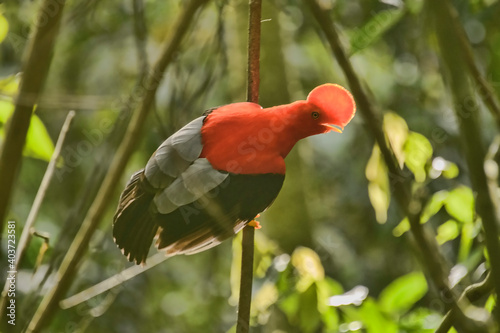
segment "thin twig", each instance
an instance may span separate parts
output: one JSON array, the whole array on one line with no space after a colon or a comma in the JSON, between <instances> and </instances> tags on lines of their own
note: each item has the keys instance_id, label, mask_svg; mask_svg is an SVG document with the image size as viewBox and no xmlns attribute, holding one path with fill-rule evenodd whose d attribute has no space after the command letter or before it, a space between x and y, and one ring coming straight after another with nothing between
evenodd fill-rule
<instances>
[{"instance_id":1,"label":"thin twig","mask_svg":"<svg viewBox=\"0 0 500 333\"><path fill-rule=\"evenodd\" d=\"M15 102L15 109L7 127L3 144L0 154L0 240L4 227L4 221L6 216L13 187L16 180L21 162L22 153L35 104L39 98L48 73L64 7L65 0L55 2L52 0L43 0L37 15L37 22L31 36L29 44L26 49L24 57L26 61L23 65L23 72L18 95Z\"/></svg>"},{"instance_id":2,"label":"thin twig","mask_svg":"<svg viewBox=\"0 0 500 333\"><path fill-rule=\"evenodd\" d=\"M334 25L328 13L321 8L315 0L306 0L312 12L324 33L335 57L346 77L353 94L359 107L359 111L363 117L368 130L374 137L380 149L387 168L393 194L398 204L409 220L412 233L422 257L420 261L435 286L444 305L448 309L455 309L454 316L461 328L468 326L470 322L463 312L456 300L457 298L449 286L443 263L445 262L439 252L439 248L434 238L428 237L424 228L420 221L420 213L409 208L413 200L411 193L412 179L404 174L396 161L395 156L385 137L382 127L382 123L374 102L367 95L344 50L341 45L339 37Z\"/></svg>"},{"instance_id":3,"label":"thin twig","mask_svg":"<svg viewBox=\"0 0 500 333\"><path fill-rule=\"evenodd\" d=\"M247 226L243 229L242 244L242 255L240 283L240 290L238 306L238 316L236 330L237 333L245 333L249 332L250 320L250 314L252 294L253 273L254 251L254 239L255 227ZM249 0L249 7L248 49L248 75L247 98L247 102L259 103L260 66L260 47L261 25L261 9L262 5L261 0Z\"/></svg>"},{"instance_id":4,"label":"thin twig","mask_svg":"<svg viewBox=\"0 0 500 333\"><path fill-rule=\"evenodd\" d=\"M166 43L159 59L149 74L143 87L144 95L138 108L133 115L123 141L118 149L101 187L79 231L69 249L56 275L56 282L42 300L28 327L27 332L39 332L48 322L56 310L56 306L69 287L77 270L77 266L80 261L97 226L107 207L108 198L112 196L114 190L119 181L127 163L131 156L139 140L142 128L155 97L156 92L166 67L172 60L197 11L208 0L192 0L184 9L173 29L174 33L171 39Z\"/></svg>"},{"instance_id":5,"label":"thin twig","mask_svg":"<svg viewBox=\"0 0 500 333\"><path fill-rule=\"evenodd\" d=\"M17 257L12 271L17 271L28 246L31 230L38 215L39 210L44 198L54 173L62 148L67 133L71 123L75 115L75 111L70 111L67 116L60 133L54 150L36 196L20 237L17 248ZM2 319L4 316L4 312L8 300L7 293L9 284L6 282L1 295L0 316Z\"/></svg>"},{"instance_id":6,"label":"thin twig","mask_svg":"<svg viewBox=\"0 0 500 333\"><path fill-rule=\"evenodd\" d=\"M147 264L143 266L137 265L132 266L109 278L91 287L65 299L60 301L59 305L63 309L67 309L76 306L113 288L118 286L140 274L141 274L163 262L170 257L162 252L158 252L147 259Z\"/></svg>"}]
</instances>

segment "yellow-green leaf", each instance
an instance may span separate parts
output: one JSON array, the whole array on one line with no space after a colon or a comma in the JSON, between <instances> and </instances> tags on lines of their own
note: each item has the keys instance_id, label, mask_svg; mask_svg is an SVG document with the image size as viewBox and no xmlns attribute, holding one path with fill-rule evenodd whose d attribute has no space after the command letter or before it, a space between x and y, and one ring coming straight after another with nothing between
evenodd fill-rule
<instances>
[{"instance_id":1,"label":"yellow-green leaf","mask_svg":"<svg viewBox=\"0 0 500 333\"><path fill-rule=\"evenodd\" d=\"M427 203L421 215L421 223L425 223L440 210L443 206L448 196L448 192L446 190L442 190L433 194Z\"/></svg>"},{"instance_id":2,"label":"yellow-green leaf","mask_svg":"<svg viewBox=\"0 0 500 333\"><path fill-rule=\"evenodd\" d=\"M448 221L440 225L437 229L437 233L436 238L437 242L441 245L447 242L448 241L455 239L459 235L460 231L456 221L454 220L448 220Z\"/></svg>"},{"instance_id":3,"label":"yellow-green leaf","mask_svg":"<svg viewBox=\"0 0 500 333\"><path fill-rule=\"evenodd\" d=\"M373 208L375 209L377 223L385 223L387 219L387 212L390 203L389 180L387 174L387 169L380 152L378 145L374 145L371 156L367 164L365 171L365 175L369 182L368 189L369 198Z\"/></svg>"},{"instance_id":4,"label":"yellow-green leaf","mask_svg":"<svg viewBox=\"0 0 500 333\"><path fill-rule=\"evenodd\" d=\"M405 163L410 170L414 174L416 182L424 182L426 178L426 171L425 167L427 162L432 156L433 150L431 145L428 139L424 136L418 133L414 132L410 132L404 148L405 154Z\"/></svg>"},{"instance_id":5,"label":"yellow-green leaf","mask_svg":"<svg viewBox=\"0 0 500 333\"><path fill-rule=\"evenodd\" d=\"M379 305L382 310L388 313L392 313L403 314L407 311L419 300L425 295L428 289L426 280L424 276L421 272L413 272L398 278L390 283L381 293L379 297Z\"/></svg>"},{"instance_id":6,"label":"yellow-green leaf","mask_svg":"<svg viewBox=\"0 0 500 333\"><path fill-rule=\"evenodd\" d=\"M405 160L404 146L409 134L408 126L406 122L403 118L392 112L389 112L384 115L383 125L384 131L401 168L402 168Z\"/></svg>"},{"instance_id":7,"label":"yellow-green leaf","mask_svg":"<svg viewBox=\"0 0 500 333\"><path fill-rule=\"evenodd\" d=\"M3 41L7 35L9 27L9 25L7 20L0 12L0 43L3 42Z\"/></svg>"},{"instance_id":8,"label":"yellow-green leaf","mask_svg":"<svg viewBox=\"0 0 500 333\"><path fill-rule=\"evenodd\" d=\"M471 188L461 185L450 191L447 198L445 202L445 207L448 213L453 217L459 221L465 223L472 223L474 218L474 197Z\"/></svg>"}]
</instances>

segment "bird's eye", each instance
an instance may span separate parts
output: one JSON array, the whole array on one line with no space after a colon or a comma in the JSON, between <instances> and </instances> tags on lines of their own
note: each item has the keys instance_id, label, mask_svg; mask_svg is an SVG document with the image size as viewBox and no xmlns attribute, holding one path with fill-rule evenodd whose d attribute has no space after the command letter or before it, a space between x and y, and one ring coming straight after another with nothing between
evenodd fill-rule
<instances>
[{"instance_id":1,"label":"bird's eye","mask_svg":"<svg viewBox=\"0 0 500 333\"><path fill-rule=\"evenodd\" d=\"M317 119L318 119L320 115L319 112L314 111L314 112L311 113L311 117L316 120Z\"/></svg>"}]
</instances>

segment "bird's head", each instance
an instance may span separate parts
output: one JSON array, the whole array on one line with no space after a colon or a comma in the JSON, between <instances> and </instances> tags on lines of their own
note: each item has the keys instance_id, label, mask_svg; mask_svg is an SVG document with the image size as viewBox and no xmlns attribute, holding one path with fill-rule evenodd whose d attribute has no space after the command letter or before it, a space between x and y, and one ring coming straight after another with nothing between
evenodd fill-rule
<instances>
[{"instance_id":1,"label":"bird's head","mask_svg":"<svg viewBox=\"0 0 500 333\"><path fill-rule=\"evenodd\" d=\"M355 115L356 107L354 100L350 92L341 86L336 84L324 84L317 87L311 91L307 98L308 111L309 115L308 123L312 126L318 128L319 133L323 133L331 131L335 131L341 133L345 127Z\"/></svg>"}]
</instances>

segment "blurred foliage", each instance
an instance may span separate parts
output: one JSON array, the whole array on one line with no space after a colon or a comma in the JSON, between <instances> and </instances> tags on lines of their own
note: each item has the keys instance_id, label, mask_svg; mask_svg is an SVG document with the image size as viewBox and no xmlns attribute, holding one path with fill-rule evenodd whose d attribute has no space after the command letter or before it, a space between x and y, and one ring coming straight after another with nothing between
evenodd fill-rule
<instances>
[{"instance_id":1,"label":"blurred foliage","mask_svg":"<svg viewBox=\"0 0 500 333\"><path fill-rule=\"evenodd\" d=\"M313 137L299 143L287 161L289 173L278 201L261 218L263 229L256 232L254 299L252 309L252 332L433 332L445 314L435 290L427 283L407 238L409 225L391 199L390 182L378 148L366 133L361 116L357 116L341 135L331 134ZM45 91L32 120L24 159L9 218L18 222L19 236L68 109L78 112L62 152L63 166L56 172L36 224L36 229L50 234L49 247L36 274L32 274L44 242L34 239L18 274L18 328L22 328L29 320L46 286L54 282L49 266L56 244L69 244L74 234L63 223L82 199L85 188L92 182L92 169L126 103L135 105L142 95L135 82L146 66L154 62L185 0L144 1L144 18L133 10L133 1L105 1L69 1ZM461 149L458 129L437 52L434 32L430 31L422 1L328 0L319 3L329 9L357 72L385 112L384 125L386 136L407 176L415 180L413 191L421 200L415 203L422 211L420 219L437 240L450 272L450 284L460 290L482 279L488 267L480 221L474 210L475 201ZM234 332L240 261L240 236L213 249L191 257L176 257L105 294L57 314L47 332ZM168 135L210 107L244 100L246 88L246 45L247 3L233 0L212 1L199 15L164 77L156 98L156 105L122 182L144 165L154 150ZM327 81L347 85L307 7L295 0L265 1L262 15L261 104L265 107L304 98L312 88ZM39 2L22 0L0 4L0 128L2 134L12 107L22 56ZM500 70L500 3L496 0L457 1L453 1L482 71L499 94ZM68 294L72 295L130 266L111 240L111 222L120 189L110 198L106 219L92 239L90 249ZM481 106L483 144L491 144L497 131L491 117ZM487 295L477 303L490 312L496 307L495 297ZM133 25L139 21L146 23L147 40L138 38ZM82 216L69 220L69 228L77 228ZM492 182L498 196L498 180ZM491 158L496 169L498 156Z\"/></svg>"}]
</instances>

